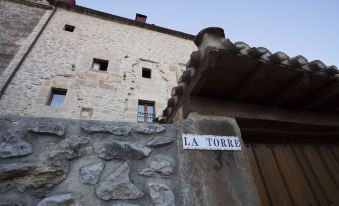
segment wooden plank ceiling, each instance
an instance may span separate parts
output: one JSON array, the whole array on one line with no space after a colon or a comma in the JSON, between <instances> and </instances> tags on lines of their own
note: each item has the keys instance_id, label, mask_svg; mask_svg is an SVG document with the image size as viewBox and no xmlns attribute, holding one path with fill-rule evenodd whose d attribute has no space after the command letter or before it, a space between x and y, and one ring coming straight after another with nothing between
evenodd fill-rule
<instances>
[{"instance_id":1,"label":"wooden plank ceiling","mask_svg":"<svg viewBox=\"0 0 339 206\"><path fill-rule=\"evenodd\" d=\"M216 51L212 48L207 48L203 58L217 58L216 66L207 68L199 81L203 82L199 89L194 91L194 95L199 96L225 99L249 103L260 104L302 110L314 111L339 112L339 83L337 75L328 75L322 70L320 64L314 64L315 70L307 70L308 64L298 67L290 66L260 59L256 59L248 55L238 55L230 53L226 50L222 50Z\"/></svg>"}]
</instances>

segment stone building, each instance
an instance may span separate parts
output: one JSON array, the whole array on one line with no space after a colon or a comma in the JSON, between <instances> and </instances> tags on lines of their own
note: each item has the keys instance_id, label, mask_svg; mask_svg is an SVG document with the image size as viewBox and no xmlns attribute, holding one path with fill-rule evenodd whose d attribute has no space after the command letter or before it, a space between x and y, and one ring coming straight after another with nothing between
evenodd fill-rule
<instances>
[{"instance_id":1,"label":"stone building","mask_svg":"<svg viewBox=\"0 0 339 206\"><path fill-rule=\"evenodd\" d=\"M295 205L339 205L339 115L339 72L336 66L327 66L318 60L309 62L304 56L289 57L283 52L272 53L264 47L251 47L243 42L231 42L220 28L205 28L196 37L145 23L145 16L138 14L135 21L76 6L72 0L60 2L55 6L51 1L28 1L6 0L0 3L0 17L10 21L1 21L2 38L0 43L3 49L0 54L1 75L0 112L0 205L41 206L59 205L66 206L154 206ZM156 113L155 123L148 123ZM138 119L137 111L142 113Z\"/></svg>"},{"instance_id":2,"label":"stone building","mask_svg":"<svg viewBox=\"0 0 339 206\"><path fill-rule=\"evenodd\" d=\"M145 23L147 16L137 15L136 21L77 6L71 1L59 2L55 7L44 1L1 1L1 19L6 20L1 22L2 41L1 68L1 75L0 84L2 89L0 103L1 114L33 116L59 117L103 120L138 121L152 121L153 117L161 112L165 107L172 88L176 83L183 70L191 52L196 49L192 40L194 36ZM53 96L63 102L54 103Z\"/></svg>"}]
</instances>

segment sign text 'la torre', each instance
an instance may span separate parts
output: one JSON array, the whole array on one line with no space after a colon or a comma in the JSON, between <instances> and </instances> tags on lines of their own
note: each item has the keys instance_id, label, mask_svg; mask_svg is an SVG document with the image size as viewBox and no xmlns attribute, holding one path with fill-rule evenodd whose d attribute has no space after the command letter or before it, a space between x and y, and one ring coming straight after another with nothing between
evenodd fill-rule
<instances>
[{"instance_id":1,"label":"sign text 'la torre'","mask_svg":"<svg viewBox=\"0 0 339 206\"><path fill-rule=\"evenodd\" d=\"M235 136L224 136L204 135L188 134L184 134L182 135L183 147L184 149L203 150L241 150L241 147L239 138Z\"/></svg>"}]
</instances>

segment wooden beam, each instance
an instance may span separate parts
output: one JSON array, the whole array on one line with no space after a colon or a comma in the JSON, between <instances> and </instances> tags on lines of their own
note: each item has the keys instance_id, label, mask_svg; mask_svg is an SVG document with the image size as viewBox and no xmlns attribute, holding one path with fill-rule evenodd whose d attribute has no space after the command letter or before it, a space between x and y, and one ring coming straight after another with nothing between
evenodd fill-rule
<instances>
[{"instance_id":1,"label":"wooden beam","mask_svg":"<svg viewBox=\"0 0 339 206\"><path fill-rule=\"evenodd\" d=\"M238 118L243 118L263 120L278 121L294 123L300 123L316 125L331 126L339 126L339 115L334 113L324 113L303 111L299 111L284 109L263 105L247 104L234 101L230 101L208 98L194 97L190 97L189 106L190 112L196 112L207 115L226 116Z\"/></svg>"},{"instance_id":2,"label":"wooden beam","mask_svg":"<svg viewBox=\"0 0 339 206\"><path fill-rule=\"evenodd\" d=\"M246 143L255 142L265 142L266 144L273 143L282 143L293 142L314 143L318 142L325 143L339 143L339 139L337 138L339 135L339 125L335 126L328 126L305 124L295 123L291 123L275 121L264 120L260 120L241 118L236 118L236 119L241 131L242 137Z\"/></svg>"},{"instance_id":3,"label":"wooden beam","mask_svg":"<svg viewBox=\"0 0 339 206\"><path fill-rule=\"evenodd\" d=\"M251 70L243 82L239 86L235 99L239 101L243 100L248 96L250 92L255 86L258 82L258 79L263 78L261 77L265 76L266 69L262 69L265 71L261 71L261 67L264 65L261 63L259 63Z\"/></svg>"},{"instance_id":4,"label":"wooden beam","mask_svg":"<svg viewBox=\"0 0 339 206\"><path fill-rule=\"evenodd\" d=\"M246 134L258 134L262 135L266 134L272 137L273 139L274 135L280 135L286 137L294 136L296 138L301 137L299 136L314 137L319 138L320 136L322 137L326 136L327 137L338 137L339 135L338 127L333 127L333 131L318 132L306 131L296 131L282 130L278 130L266 128L241 128L241 132Z\"/></svg>"},{"instance_id":5,"label":"wooden beam","mask_svg":"<svg viewBox=\"0 0 339 206\"><path fill-rule=\"evenodd\" d=\"M172 97L168 99L167 104L168 107L175 107L176 105L176 101L174 97Z\"/></svg>"},{"instance_id":6,"label":"wooden beam","mask_svg":"<svg viewBox=\"0 0 339 206\"><path fill-rule=\"evenodd\" d=\"M339 81L337 80L332 83L328 84L324 87L319 89L317 93L311 96L314 98L302 109L309 110L310 110L316 107L320 107L320 106L333 98L334 98L337 96L339 96Z\"/></svg>"},{"instance_id":7,"label":"wooden beam","mask_svg":"<svg viewBox=\"0 0 339 206\"><path fill-rule=\"evenodd\" d=\"M199 68L191 80L188 86L187 91L185 91L187 95L194 95L199 93L204 85L206 79L204 74L208 69L209 68L214 68L216 65L220 55L220 50L215 48L207 48L204 53L201 60Z\"/></svg>"},{"instance_id":8,"label":"wooden beam","mask_svg":"<svg viewBox=\"0 0 339 206\"><path fill-rule=\"evenodd\" d=\"M270 99L271 99L269 104L273 106L278 106L282 105L289 100L289 99L294 92L292 91L296 91L299 88L307 86L309 83L309 74L307 73L302 72L294 78L292 79L277 90L275 90L272 94Z\"/></svg>"},{"instance_id":9,"label":"wooden beam","mask_svg":"<svg viewBox=\"0 0 339 206\"><path fill-rule=\"evenodd\" d=\"M171 96L181 96L183 93L183 88L180 86L175 86L177 87L173 87L171 92Z\"/></svg>"},{"instance_id":10,"label":"wooden beam","mask_svg":"<svg viewBox=\"0 0 339 206\"><path fill-rule=\"evenodd\" d=\"M180 77L178 81L178 83L187 82L189 83L191 79L190 70L185 70L181 76Z\"/></svg>"},{"instance_id":11,"label":"wooden beam","mask_svg":"<svg viewBox=\"0 0 339 206\"><path fill-rule=\"evenodd\" d=\"M292 123L283 122L275 121L261 120L257 120L242 118L237 118L237 122L241 130L242 134L251 135L255 135L259 137L265 136L275 137L280 136L284 138L290 137L294 140L302 139L304 136L307 139L314 137L319 140L319 136L324 137L339 137L339 125L335 126L322 126L318 125L316 126L308 124Z\"/></svg>"}]
</instances>

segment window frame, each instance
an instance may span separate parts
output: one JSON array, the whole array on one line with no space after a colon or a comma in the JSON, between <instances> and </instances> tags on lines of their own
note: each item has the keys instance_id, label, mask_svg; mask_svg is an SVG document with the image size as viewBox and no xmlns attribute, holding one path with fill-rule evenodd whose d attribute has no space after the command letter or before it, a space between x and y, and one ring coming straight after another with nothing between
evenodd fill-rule
<instances>
[{"instance_id":1,"label":"window frame","mask_svg":"<svg viewBox=\"0 0 339 206\"><path fill-rule=\"evenodd\" d=\"M151 79L152 79L152 69L144 67L142 67L142 76L141 74L142 78ZM149 72L149 77L146 77L147 75L144 76L144 72Z\"/></svg>"},{"instance_id":2,"label":"window frame","mask_svg":"<svg viewBox=\"0 0 339 206\"><path fill-rule=\"evenodd\" d=\"M93 58L91 69L92 71L103 72L107 72L108 70L109 60L101 59L97 58ZM94 69L94 66L95 64L99 64L99 66L100 64L99 69ZM103 68L102 65L105 65L104 69L101 68Z\"/></svg>"},{"instance_id":3,"label":"window frame","mask_svg":"<svg viewBox=\"0 0 339 206\"><path fill-rule=\"evenodd\" d=\"M66 25L65 23L64 28L63 30L69 32L74 32L75 28L75 26L67 24Z\"/></svg>"},{"instance_id":4,"label":"window frame","mask_svg":"<svg viewBox=\"0 0 339 206\"><path fill-rule=\"evenodd\" d=\"M138 100L137 118L137 122L151 123L155 117L155 101L142 100ZM143 111L143 112L139 112L139 106L144 106ZM151 106L153 111L151 112L153 113L148 113L148 107ZM139 118L143 118L143 121L139 121ZM142 113L142 115L140 114Z\"/></svg>"},{"instance_id":5,"label":"window frame","mask_svg":"<svg viewBox=\"0 0 339 206\"><path fill-rule=\"evenodd\" d=\"M50 93L47 100L46 105L50 107L57 108L59 108L63 106L64 105L67 93L67 89L59 88L51 88ZM54 95L62 95L64 96L63 101L61 106L57 106L57 107L51 105L52 101L53 101Z\"/></svg>"}]
</instances>

